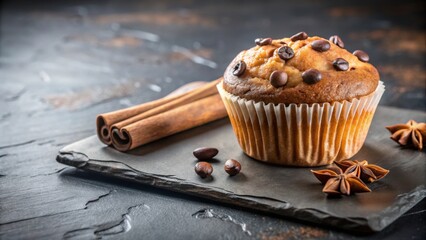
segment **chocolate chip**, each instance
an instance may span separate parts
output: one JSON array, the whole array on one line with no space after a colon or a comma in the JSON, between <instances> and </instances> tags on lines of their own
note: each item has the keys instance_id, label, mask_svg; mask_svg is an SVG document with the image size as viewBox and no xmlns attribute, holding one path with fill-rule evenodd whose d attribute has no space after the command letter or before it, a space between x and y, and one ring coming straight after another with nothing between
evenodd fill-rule
<instances>
[{"instance_id":1,"label":"chocolate chip","mask_svg":"<svg viewBox=\"0 0 426 240\"><path fill-rule=\"evenodd\" d=\"M232 70L232 74L235 76L240 76L244 74L242 73L244 73L246 69L246 65L244 61L238 61L236 65L234 66Z\"/></svg>"},{"instance_id":2,"label":"chocolate chip","mask_svg":"<svg viewBox=\"0 0 426 240\"><path fill-rule=\"evenodd\" d=\"M340 47L340 48L344 48L344 44L340 37L338 35L334 35L330 37L329 40L331 42Z\"/></svg>"},{"instance_id":3,"label":"chocolate chip","mask_svg":"<svg viewBox=\"0 0 426 240\"><path fill-rule=\"evenodd\" d=\"M282 87L282 86L286 85L288 77L288 76L285 72L281 71L275 71L273 72L272 72L269 79L272 86L273 86L276 88Z\"/></svg>"},{"instance_id":4,"label":"chocolate chip","mask_svg":"<svg viewBox=\"0 0 426 240\"><path fill-rule=\"evenodd\" d=\"M320 52L324 52L330 49L330 43L326 40L322 40L323 39L319 40L316 40L311 43L311 45L312 49L313 49Z\"/></svg>"},{"instance_id":5,"label":"chocolate chip","mask_svg":"<svg viewBox=\"0 0 426 240\"><path fill-rule=\"evenodd\" d=\"M260 46L269 45L272 43L272 38L259 38L255 39L255 41L256 45Z\"/></svg>"},{"instance_id":6,"label":"chocolate chip","mask_svg":"<svg viewBox=\"0 0 426 240\"><path fill-rule=\"evenodd\" d=\"M231 176L237 175L241 170L241 165L238 161L233 159L230 159L226 161L224 166L224 170Z\"/></svg>"},{"instance_id":7,"label":"chocolate chip","mask_svg":"<svg viewBox=\"0 0 426 240\"><path fill-rule=\"evenodd\" d=\"M213 172L213 168L211 164L207 162L198 162L195 166L195 168L194 169L197 174L198 175L202 178L205 178L211 176L212 172Z\"/></svg>"},{"instance_id":8,"label":"chocolate chip","mask_svg":"<svg viewBox=\"0 0 426 240\"><path fill-rule=\"evenodd\" d=\"M291 48L287 46L283 46L283 47L278 48L277 53L280 58L284 60L288 60L294 57L294 52Z\"/></svg>"},{"instance_id":9,"label":"chocolate chip","mask_svg":"<svg viewBox=\"0 0 426 240\"><path fill-rule=\"evenodd\" d=\"M211 159L217 155L219 151L217 150L219 149L208 147L200 147L202 148L198 148L193 151L193 155L199 160L203 161Z\"/></svg>"},{"instance_id":10,"label":"chocolate chip","mask_svg":"<svg viewBox=\"0 0 426 240\"><path fill-rule=\"evenodd\" d=\"M304 71L302 74L302 78L305 83L310 84L314 84L320 81L322 77L321 72L315 69L311 69Z\"/></svg>"},{"instance_id":11,"label":"chocolate chip","mask_svg":"<svg viewBox=\"0 0 426 240\"><path fill-rule=\"evenodd\" d=\"M367 62L369 61L369 57L368 54L361 50L357 50L353 52L353 56L354 54L359 60L363 62Z\"/></svg>"},{"instance_id":12,"label":"chocolate chip","mask_svg":"<svg viewBox=\"0 0 426 240\"><path fill-rule=\"evenodd\" d=\"M294 42L298 40L304 40L308 38L308 35L304 32L300 32L294 35L290 38L292 42L293 41Z\"/></svg>"},{"instance_id":13,"label":"chocolate chip","mask_svg":"<svg viewBox=\"0 0 426 240\"><path fill-rule=\"evenodd\" d=\"M349 69L349 63L344 59L342 58L338 58L333 61L333 67L338 71L345 71Z\"/></svg>"}]
</instances>

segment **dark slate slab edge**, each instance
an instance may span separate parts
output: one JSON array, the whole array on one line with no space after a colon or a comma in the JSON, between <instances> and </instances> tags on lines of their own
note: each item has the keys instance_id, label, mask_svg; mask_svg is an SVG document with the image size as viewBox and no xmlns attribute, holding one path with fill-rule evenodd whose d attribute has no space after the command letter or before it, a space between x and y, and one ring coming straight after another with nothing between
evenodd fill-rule
<instances>
[{"instance_id":1,"label":"dark slate slab edge","mask_svg":"<svg viewBox=\"0 0 426 240\"><path fill-rule=\"evenodd\" d=\"M221 202L259 211L297 219L325 226L329 226L345 230L356 233L371 233L380 231L390 224L407 211L419 202L426 197L426 187L422 185L405 194L399 195L392 205L384 210L381 216L374 216L366 218L344 218L332 215L328 213L314 209L307 208L301 209L297 209L287 202L276 199L266 197L246 195L239 195L218 187L204 186L178 178L173 175L160 175L142 172L120 162L91 159L86 155L82 153L66 151L61 150L56 158L58 162L78 168L86 171L90 171L145 184L214 200Z\"/></svg>"}]
</instances>

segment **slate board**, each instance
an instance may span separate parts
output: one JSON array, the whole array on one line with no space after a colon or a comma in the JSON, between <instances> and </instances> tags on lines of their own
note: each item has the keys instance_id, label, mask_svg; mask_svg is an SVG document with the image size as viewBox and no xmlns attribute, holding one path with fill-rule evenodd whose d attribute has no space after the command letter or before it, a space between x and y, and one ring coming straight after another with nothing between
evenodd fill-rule
<instances>
[{"instance_id":1,"label":"slate board","mask_svg":"<svg viewBox=\"0 0 426 240\"><path fill-rule=\"evenodd\" d=\"M426 153L400 147L389 138L389 134L384 126L404 122L410 119L426 121L426 113L379 106L365 144L361 150L353 159L366 159L371 163L377 164L391 171L383 180L368 185L374 192L339 198L327 198L322 192L322 186L310 172L308 168L292 168L268 165L250 158L242 153L233 134L231 126L227 119L214 122L146 145L126 153L122 153L103 145L95 135L64 147L57 156L57 161L78 168L141 183L207 198L242 207L311 222L320 225L326 225L357 232L374 232L382 230L426 196L425 178L426 166ZM202 146L217 147L221 151L212 163L214 168L213 177L208 179L201 179L194 172L193 168L196 162L191 150ZM242 173L230 178L223 170L224 161L229 158L238 159L242 165Z\"/></svg>"}]
</instances>

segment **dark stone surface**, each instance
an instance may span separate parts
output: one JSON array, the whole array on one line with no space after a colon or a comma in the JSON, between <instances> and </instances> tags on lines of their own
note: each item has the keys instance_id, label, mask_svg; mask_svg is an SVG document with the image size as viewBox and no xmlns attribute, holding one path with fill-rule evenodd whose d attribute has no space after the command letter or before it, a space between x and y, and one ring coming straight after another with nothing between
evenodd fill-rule
<instances>
[{"instance_id":1,"label":"dark stone surface","mask_svg":"<svg viewBox=\"0 0 426 240\"><path fill-rule=\"evenodd\" d=\"M159 98L187 82L215 79L222 74L227 64L240 50L253 46L255 38L289 36L300 31L327 37L336 34L342 37L346 47L351 51L358 49L365 50L379 70L387 89L380 104L426 111L425 47L424 16L425 4L421 1L312 1L308 0L292 1L168 1L159 0L137 1L41 1L3 0L0 4L0 134L0 239L56 239L64 237L84 238L159 239L238 239L250 237L242 229L244 223L252 238L269 239L323 238L328 239L426 239L425 199L381 232L367 237L354 236L331 229L323 229L274 215L238 209L232 206L116 179L93 173L85 173L59 164L54 160L59 149L66 145L95 134L95 115Z\"/></svg>"},{"instance_id":2,"label":"dark stone surface","mask_svg":"<svg viewBox=\"0 0 426 240\"><path fill-rule=\"evenodd\" d=\"M381 107L376 114L369 135L363 148L353 159L367 159L370 163L379 165L391 171L386 178L370 185L372 193L334 199L327 198L321 191L322 187L307 168L293 168L268 165L251 159L242 153L233 134L232 128L228 120L219 121L160 140L133 150L127 153L122 153L104 145L98 139L96 135L72 144L63 148L57 158L59 162L79 168L171 190L190 194L234 205L307 221L344 229L354 232L365 232L380 231L426 196L425 178L426 166L426 156L425 152L408 149L402 150L393 143L384 127L396 122L402 122L408 114L415 119L426 119L426 113ZM220 149L220 153L211 161L214 168L213 176L203 179L194 173L194 166L197 161L192 155L192 150L204 146L210 146ZM230 158L238 159L243 164L243 171L235 177L229 177L223 169L224 162Z\"/></svg>"}]
</instances>

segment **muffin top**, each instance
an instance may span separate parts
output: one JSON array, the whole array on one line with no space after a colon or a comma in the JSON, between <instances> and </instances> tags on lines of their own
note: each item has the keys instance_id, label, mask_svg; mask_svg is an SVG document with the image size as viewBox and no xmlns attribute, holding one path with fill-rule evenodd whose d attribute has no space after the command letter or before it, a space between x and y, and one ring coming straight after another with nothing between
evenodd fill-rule
<instances>
[{"instance_id":1,"label":"muffin top","mask_svg":"<svg viewBox=\"0 0 426 240\"><path fill-rule=\"evenodd\" d=\"M337 35L333 36L328 40L316 36L308 37L306 33L302 32L288 38L273 40L269 38L255 39L256 47L240 52L225 70L223 87L228 92L246 99L276 104L281 103L287 104L294 103L320 103L347 100L364 96L374 92L379 82L379 74L375 67L368 63L369 57L365 52L358 50L351 53L344 49L344 43Z\"/></svg>"}]
</instances>

